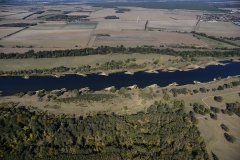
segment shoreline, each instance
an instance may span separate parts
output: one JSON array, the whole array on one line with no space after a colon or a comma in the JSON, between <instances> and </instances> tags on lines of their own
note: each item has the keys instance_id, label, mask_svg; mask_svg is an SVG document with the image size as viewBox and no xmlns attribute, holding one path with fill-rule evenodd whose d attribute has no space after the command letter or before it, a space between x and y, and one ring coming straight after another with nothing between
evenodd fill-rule
<instances>
[{"instance_id":1,"label":"shoreline","mask_svg":"<svg viewBox=\"0 0 240 160\"><path fill-rule=\"evenodd\" d=\"M218 65L225 66L231 63L240 63L240 59L239 61L233 61L229 63L223 63L216 61L217 62L211 61L207 63L197 64L191 64L187 66L175 67L162 68L160 67L156 69L137 69L133 71L116 70L104 71L106 72L100 71L85 73L78 73L80 72L74 73L58 73L54 74L38 75L28 75L27 77L22 75L13 76L7 75L1 75L0 78L5 77L23 77L24 79L28 79L31 77L37 77L52 76L58 78L62 77L60 76L71 75L79 75L85 77L88 75L96 74L99 75L104 76L108 76L111 74L122 73L126 74L133 75L138 72L144 72L150 74L157 74L160 72L166 72L185 71L190 71L198 69L204 69L209 66L214 66Z\"/></svg>"}]
</instances>

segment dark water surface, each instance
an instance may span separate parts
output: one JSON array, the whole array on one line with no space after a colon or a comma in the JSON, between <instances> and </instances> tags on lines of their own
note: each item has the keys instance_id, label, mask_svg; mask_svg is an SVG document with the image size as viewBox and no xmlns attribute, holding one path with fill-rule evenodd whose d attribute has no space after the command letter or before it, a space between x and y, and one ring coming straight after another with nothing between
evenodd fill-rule
<instances>
[{"instance_id":1,"label":"dark water surface","mask_svg":"<svg viewBox=\"0 0 240 160\"><path fill-rule=\"evenodd\" d=\"M63 88L72 89L79 89L84 87L88 87L92 90L101 90L107 87L114 86L118 89L121 87L126 87L135 84L140 87L145 87L149 85L156 84L160 86L166 86L176 81L179 85L192 84L194 80L202 82L206 82L211 81L215 78L220 77L225 78L231 76L240 75L240 62L232 62L225 66L209 66L204 69L199 69L188 71L162 72L160 70L158 74L150 74L143 72L138 72L133 75L128 75L123 73L119 73L111 74L108 76L102 76L95 74L89 75L86 77L75 75L68 75L58 78L50 76L40 77L31 77L28 79L24 79L21 77L0 77L0 91L3 91L1 95L9 95L14 94L20 92L34 91L42 89L49 90L59 89Z\"/></svg>"}]
</instances>

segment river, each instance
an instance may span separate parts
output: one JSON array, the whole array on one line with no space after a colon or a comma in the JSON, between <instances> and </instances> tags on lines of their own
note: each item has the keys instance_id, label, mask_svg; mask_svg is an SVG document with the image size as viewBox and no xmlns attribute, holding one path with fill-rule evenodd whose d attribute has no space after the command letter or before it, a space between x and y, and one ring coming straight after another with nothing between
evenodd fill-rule
<instances>
[{"instance_id":1,"label":"river","mask_svg":"<svg viewBox=\"0 0 240 160\"><path fill-rule=\"evenodd\" d=\"M240 75L240 62L232 62L224 66L219 65L215 66L209 66L204 69L199 68L194 70L186 71L164 72L161 71L157 74L151 74L143 72L138 72L133 75L128 75L123 73L119 73L111 74L108 76L103 76L95 74L89 75L87 77L83 77L78 75L69 75L63 76L59 78L48 76L30 77L29 79L25 79L21 77L0 77L0 91L2 91L2 95L11 95L20 92L34 91L42 89L51 90L65 88L69 90L74 89L78 89L88 87L92 90L101 90L107 87L114 86L118 89L121 87L125 87L130 86L135 84L139 87L145 87L154 84L156 84L162 87L166 86L174 82L180 85L193 84L194 80L202 82L206 82L211 81L215 78L220 77L225 78L229 76L233 76Z\"/></svg>"}]
</instances>

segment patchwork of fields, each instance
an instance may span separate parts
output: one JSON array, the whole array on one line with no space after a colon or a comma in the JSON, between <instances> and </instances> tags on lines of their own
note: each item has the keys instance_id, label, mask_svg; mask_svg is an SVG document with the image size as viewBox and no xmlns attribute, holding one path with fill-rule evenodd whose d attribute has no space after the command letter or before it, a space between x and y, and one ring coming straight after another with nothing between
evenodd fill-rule
<instances>
[{"instance_id":1,"label":"patchwork of fields","mask_svg":"<svg viewBox=\"0 0 240 160\"><path fill-rule=\"evenodd\" d=\"M22 46L21 50L23 50L31 45L35 50L42 50L58 48L97 47L103 45L113 46L122 45L129 47L148 45L152 45L156 46L168 44L202 45L207 46L215 46L205 39L198 39L194 37L189 33L194 30L219 37L222 36L240 36L239 27L229 23L220 22L216 23L202 22L196 27L198 21L195 16L204 14L208 11L182 10L178 9L174 10L160 9L150 9L134 7L123 7L130 10L123 13L115 13L117 9L111 8L92 8L86 5L81 7L76 4L76 6L71 5L65 6L60 5L52 6L39 7L39 10L44 11L42 14L34 14L23 20L23 18L35 12L29 11L23 7L17 7L12 11L7 12L8 7L2 9L6 11L0 14L4 16L0 24L19 23L38 23L38 26L32 26L25 30L5 38L0 41L0 45L2 45L6 48L0 50L6 52L14 52L16 46ZM65 11L67 16L76 16L87 15L89 20L84 22L68 23L64 21L45 21L47 17L51 17L53 15L65 14ZM0 38L20 30L20 28L10 27L0 28L1 33ZM114 15L120 19L105 19L106 16L110 16ZM94 36L100 34L107 34L110 36ZM188 34L176 33L177 32L188 32ZM225 33L221 31L225 29Z\"/></svg>"}]
</instances>

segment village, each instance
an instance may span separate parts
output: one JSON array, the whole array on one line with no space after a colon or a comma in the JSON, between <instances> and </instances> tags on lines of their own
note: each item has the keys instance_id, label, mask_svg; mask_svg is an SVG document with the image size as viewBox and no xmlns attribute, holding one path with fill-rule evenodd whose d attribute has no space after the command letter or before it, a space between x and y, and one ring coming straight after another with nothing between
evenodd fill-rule
<instances>
[{"instance_id":1,"label":"village","mask_svg":"<svg viewBox=\"0 0 240 160\"><path fill-rule=\"evenodd\" d=\"M240 26L240 10L232 10L227 13L225 14L209 14L197 15L197 19L200 21L209 22L231 22L235 24Z\"/></svg>"}]
</instances>

